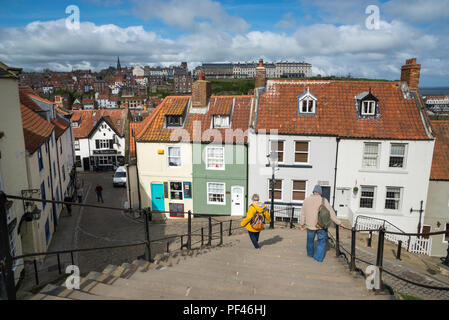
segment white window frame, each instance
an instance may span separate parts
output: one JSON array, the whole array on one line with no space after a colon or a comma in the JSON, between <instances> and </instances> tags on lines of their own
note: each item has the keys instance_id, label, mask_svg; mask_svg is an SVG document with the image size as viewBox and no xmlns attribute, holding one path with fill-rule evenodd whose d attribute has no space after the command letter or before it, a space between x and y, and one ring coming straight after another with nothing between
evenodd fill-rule
<instances>
[{"instance_id":1,"label":"white window frame","mask_svg":"<svg viewBox=\"0 0 449 320\"><path fill-rule=\"evenodd\" d=\"M210 146L206 147L206 168L204 169L209 170L221 170L221 171L225 170L225 147L221 146ZM209 159L209 149L222 149L223 155L223 165L220 167L209 167L209 163L211 159ZM216 158L214 159L219 159L217 158Z\"/></svg>"},{"instance_id":2,"label":"white window frame","mask_svg":"<svg viewBox=\"0 0 449 320\"><path fill-rule=\"evenodd\" d=\"M447 239L446 241L445 238L445 234L443 234L442 237L442 242L444 243L448 243ZM446 228L443 230L446 231L448 226L449 226L449 222L446 222Z\"/></svg>"},{"instance_id":3,"label":"white window frame","mask_svg":"<svg viewBox=\"0 0 449 320\"><path fill-rule=\"evenodd\" d=\"M294 153L294 163L297 164L309 164L310 156L310 141L306 141L296 140L294 142L294 148L295 146ZM308 150L307 152L299 151L296 150L296 142L306 142L308 146L307 149ZM307 155L307 161L305 162L296 162L296 154L298 153L302 153L302 154L306 153ZM284 145L285 147L285 142Z\"/></svg>"},{"instance_id":4,"label":"white window frame","mask_svg":"<svg viewBox=\"0 0 449 320\"><path fill-rule=\"evenodd\" d=\"M359 201L358 206L359 204L359 209L364 210L375 210L376 206L376 200L377 186L369 185L362 185L364 186L360 186L360 194ZM362 190L364 187L369 188L373 188L373 205L371 208L367 207L362 207L361 204L362 194ZM365 196L364 198L366 198Z\"/></svg>"},{"instance_id":5,"label":"white window frame","mask_svg":"<svg viewBox=\"0 0 449 320\"><path fill-rule=\"evenodd\" d=\"M390 143L390 153L388 159L388 168L392 169L396 169L401 170L406 168L406 163L408 148L408 144L406 143ZM404 147L404 150L402 167L394 167L390 166L390 163L392 155L392 149L393 145L400 145ZM397 155L393 155L394 157L398 157Z\"/></svg>"},{"instance_id":6,"label":"white window frame","mask_svg":"<svg viewBox=\"0 0 449 320\"><path fill-rule=\"evenodd\" d=\"M281 194L281 199L274 199L274 201L278 201L282 202L284 199L284 194L283 190L284 184L284 179L276 179L276 178L273 180L280 180L281 182L281 190L280 188ZM271 190L270 192L271 186L271 178L270 178L266 181L268 181L268 186L267 191L268 189L268 195L267 199L271 201ZM274 189L275 191L280 189Z\"/></svg>"},{"instance_id":7,"label":"white window frame","mask_svg":"<svg viewBox=\"0 0 449 320\"><path fill-rule=\"evenodd\" d=\"M361 110L361 115L375 115L376 105L376 101L372 100L364 100L366 101L362 101ZM365 112L365 104L369 105L367 106L369 107L367 108L371 110L367 110L369 112Z\"/></svg>"},{"instance_id":8,"label":"white window frame","mask_svg":"<svg viewBox=\"0 0 449 320\"><path fill-rule=\"evenodd\" d=\"M307 184L308 180L302 180L295 179L291 180L291 198L292 202L297 203L303 203L304 200L294 200L294 199L293 195L294 191L304 191L305 194L304 199L306 198L308 193L307 192ZM305 189L303 190L295 190L294 187L294 182L296 181L304 181L305 183Z\"/></svg>"},{"instance_id":9,"label":"white window frame","mask_svg":"<svg viewBox=\"0 0 449 320\"><path fill-rule=\"evenodd\" d=\"M185 197L184 198L184 193L183 182L181 181L169 181L168 183L168 187L169 197L170 201L184 201ZM172 189L171 184L173 183L180 183L181 187L180 193L181 192L182 199L178 199L172 198L172 193L171 195ZM179 190L174 190L175 192L179 192Z\"/></svg>"},{"instance_id":10,"label":"white window frame","mask_svg":"<svg viewBox=\"0 0 449 320\"><path fill-rule=\"evenodd\" d=\"M374 169L378 169L379 168L380 154L381 144L376 142L364 142L363 148L362 163L362 168ZM365 159L372 159L370 158L366 158L367 154L366 153L367 145L377 145L377 149L376 164L374 167L370 166L367 166L365 163ZM371 155L370 153L369 155Z\"/></svg>"},{"instance_id":11,"label":"white window frame","mask_svg":"<svg viewBox=\"0 0 449 320\"><path fill-rule=\"evenodd\" d=\"M403 193L403 189L402 187L392 186L386 186L385 189L385 196L384 209L390 211L394 211L396 212L401 210L402 204ZM396 200L392 198L387 198L387 195L388 189L399 189L399 199L397 200L398 202L398 208L396 209L386 208L386 201L389 200Z\"/></svg>"},{"instance_id":12,"label":"white window frame","mask_svg":"<svg viewBox=\"0 0 449 320\"><path fill-rule=\"evenodd\" d=\"M226 183L222 182L207 182L207 191L206 189L207 203L209 205L226 205ZM210 184L219 184L223 185L223 191L224 189L223 198L223 202L220 202L210 201L209 194L210 196L209 188Z\"/></svg>"},{"instance_id":13,"label":"white window frame","mask_svg":"<svg viewBox=\"0 0 449 320\"><path fill-rule=\"evenodd\" d=\"M109 149L109 140L107 139L95 139L99 141L99 149ZM105 146L106 144L106 148Z\"/></svg>"},{"instance_id":14,"label":"white window frame","mask_svg":"<svg viewBox=\"0 0 449 320\"><path fill-rule=\"evenodd\" d=\"M309 97L306 97L301 100L300 101L299 112L303 114L315 114L316 108L316 101L313 99ZM307 103L306 108L308 110L304 111L303 110L304 106L304 102L306 102ZM310 106L310 102L312 102L312 109L313 110L309 111Z\"/></svg>"},{"instance_id":15,"label":"white window frame","mask_svg":"<svg viewBox=\"0 0 449 320\"><path fill-rule=\"evenodd\" d=\"M282 151L283 157L282 161L279 161L279 156L278 158L279 152L279 150L274 151L277 153L277 161L280 165L281 164L285 163L285 146L286 142L285 140L275 139L269 139L269 153L270 155L273 150L272 149L272 142L278 142L276 143L282 142L283 147Z\"/></svg>"},{"instance_id":16,"label":"white window frame","mask_svg":"<svg viewBox=\"0 0 449 320\"><path fill-rule=\"evenodd\" d=\"M74 149L76 150L80 150L80 143L79 139L75 139L74 142Z\"/></svg>"},{"instance_id":17,"label":"white window frame","mask_svg":"<svg viewBox=\"0 0 449 320\"><path fill-rule=\"evenodd\" d=\"M230 128L230 116L228 115L213 115L212 118L212 127L215 128ZM225 119L227 120L227 124L225 125L223 125L223 123ZM220 124L217 124L215 121L219 119Z\"/></svg>"},{"instance_id":18,"label":"white window frame","mask_svg":"<svg viewBox=\"0 0 449 320\"><path fill-rule=\"evenodd\" d=\"M180 146L167 146L166 153L167 151L167 164L168 168L178 168L182 167L182 151ZM170 148L178 148L179 150L179 158L180 162L179 166L177 165L170 165L170 151L169 153Z\"/></svg>"}]
</instances>

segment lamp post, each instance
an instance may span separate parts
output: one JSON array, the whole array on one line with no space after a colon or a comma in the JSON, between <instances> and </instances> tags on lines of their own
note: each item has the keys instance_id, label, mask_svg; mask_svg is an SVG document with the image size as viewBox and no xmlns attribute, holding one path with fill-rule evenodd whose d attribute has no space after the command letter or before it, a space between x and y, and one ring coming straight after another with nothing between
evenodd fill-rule
<instances>
[{"instance_id":1,"label":"lamp post","mask_svg":"<svg viewBox=\"0 0 449 320\"><path fill-rule=\"evenodd\" d=\"M277 165L278 157L277 152L273 151L272 150L268 156L267 154L267 157L269 161L269 165L271 166L272 170L272 176L270 186L271 184L271 197L270 216L271 220L269 229L273 229L274 227L274 197L275 177L275 169Z\"/></svg>"}]
</instances>

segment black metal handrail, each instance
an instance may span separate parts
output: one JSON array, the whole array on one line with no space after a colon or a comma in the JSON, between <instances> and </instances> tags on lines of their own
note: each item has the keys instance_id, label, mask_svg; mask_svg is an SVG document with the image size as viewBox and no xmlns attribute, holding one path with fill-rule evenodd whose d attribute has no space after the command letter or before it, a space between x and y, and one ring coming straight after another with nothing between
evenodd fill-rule
<instances>
[{"instance_id":1,"label":"black metal handrail","mask_svg":"<svg viewBox=\"0 0 449 320\"><path fill-rule=\"evenodd\" d=\"M336 233L335 238L329 233L330 238L335 242L336 256L344 255L351 271L358 271L363 274L362 270L356 267L355 260L360 261L369 265L374 264L364 260L356 256L356 233L366 231L375 232L379 232L378 246L377 250L376 265L381 272L380 274L385 271L388 274L398 279L424 288L431 289L449 291L449 287L442 287L423 284L404 278L391 271L387 270L383 267L384 245L385 234L396 234L410 236L416 236L420 237L438 235L444 234L449 236L449 230L425 233L410 233L386 231L383 226L378 229L358 230L354 227L348 228L341 225L335 225L335 229ZM350 251L340 244L339 233L339 228L351 231L351 247ZM396 259L400 259L400 248L402 244L399 240L398 247L398 251ZM449 246L448 248L448 254L443 263L444 264L449 262ZM351 257L349 258L339 249L343 249ZM390 287L384 285L381 277L381 284L392 292ZM370 240L369 245L370 247L371 245Z\"/></svg>"},{"instance_id":2,"label":"black metal handrail","mask_svg":"<svg viewBox=\"0 0 449 320\"><path fill-rule=\"evenodd\" d=\"M379 218L372 217L363 215L357 215L356 220L354 226L357 227L357 225L359 217L366 218L373 220L378 220L383 222L383 226L385 229L385 223L386 223L400 231L400 232L405 233L405 231L404 231L387 220Z\"/></svg>"}]
</instances>

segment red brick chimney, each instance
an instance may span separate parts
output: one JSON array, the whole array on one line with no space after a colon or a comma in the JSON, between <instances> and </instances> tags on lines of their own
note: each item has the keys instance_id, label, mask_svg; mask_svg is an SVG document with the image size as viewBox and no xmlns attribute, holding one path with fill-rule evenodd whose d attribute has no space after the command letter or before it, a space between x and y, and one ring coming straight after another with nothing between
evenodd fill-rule
<instances>
[{"instance_id":1,"label":"red brick chimney","mask_svg":"<svg viewBox=\"0 0 449 320\"><path fill-rule=\"evenodd\" d=\"M205 80L205 76L204 72L199 72L198 75L198 80L193 83L192 86L192 107L197 108L202 108L206 107L209 99L211 95L211 86L210 82Z\"/></svg>"},{"instance_id":2,"label":"red brick chimney","mask_svg":"<svg viewBox=\"0 0 449 320\"><path fill-rule=\"evenodd\" d=\"M266 69L263 65L263 61L261 58L259 61L259 65L256 69L256 73L255 88L261 88L265 87L266 83Z\"/></svg>"},{"instance_id":3,"label":"red brick chimney","mask_svg":"<svg viewBox=\"0 0 449 320\"><path fill-rule=\"evenodd\" d=\"M413 59L408 59L406 60L406 64L401 67L401 81L406 81L410 90L413 91L417 91L419 87L419 81L421 64L416 64L416 58L411 58Z\"/></svg>"}]
</instances>

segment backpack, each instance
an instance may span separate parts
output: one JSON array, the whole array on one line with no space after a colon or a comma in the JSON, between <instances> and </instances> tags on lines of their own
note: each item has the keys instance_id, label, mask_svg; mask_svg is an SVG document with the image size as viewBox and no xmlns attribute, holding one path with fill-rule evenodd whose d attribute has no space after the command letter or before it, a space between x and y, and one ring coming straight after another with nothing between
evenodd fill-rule
<instances>
[{"instance_id":1,"label":"backpack","mask_svg":"<svg viewBox=\"0 0 449 320\"><path fill-rule=\"evenodd\" d=\"M262 212L257 211L257 209L256 208L256 212L253 216L250 221L250 224L253 229L257 231L261 231L263 229L265 222L265 214L264 214L267 209L265 208L263 208Z\"/></svg>"},{"instance_id":2,"label":"backpack","mask_svg":"<svg viewBox=\"0 0 449 320\"><path fill-rule=\"evenodd\" d=\"M331 221L330 211L325 207L324 202L324 197L322 197L322 202L319 209L318 213L318 217L316 227L319 229L326 229L331 225L332 219Z\"/></svg>"}]
</instances>

